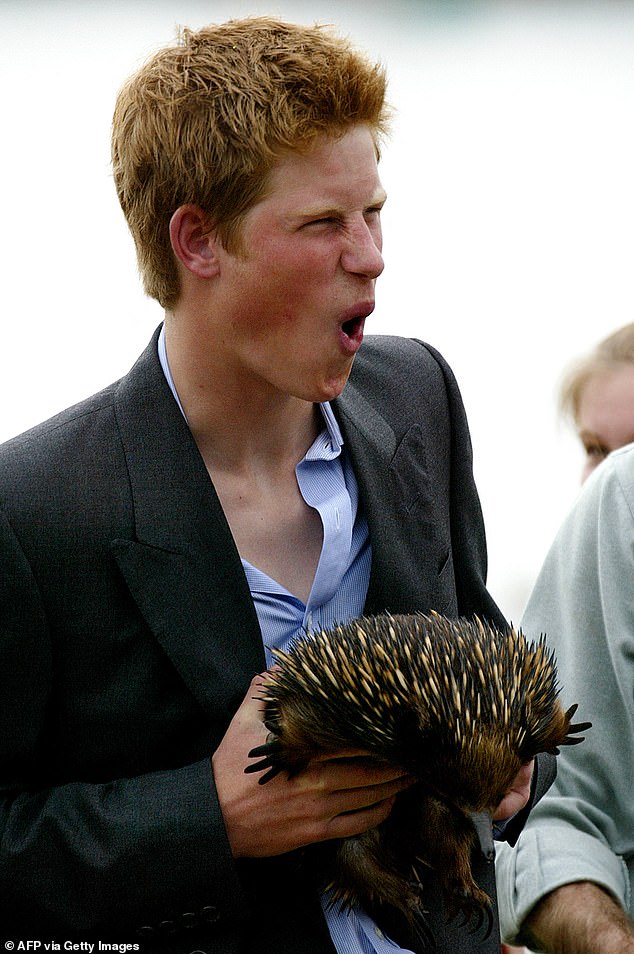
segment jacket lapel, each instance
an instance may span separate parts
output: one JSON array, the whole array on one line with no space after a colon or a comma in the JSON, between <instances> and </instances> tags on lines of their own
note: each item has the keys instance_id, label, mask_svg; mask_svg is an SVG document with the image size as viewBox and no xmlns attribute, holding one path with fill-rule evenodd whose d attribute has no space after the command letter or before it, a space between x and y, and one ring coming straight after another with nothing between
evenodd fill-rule
<instances>
[{"instance_id":1,"label":"jacket lapel","mask_svg":"<svg viewBox=\"0 0 634 954\"><path fill-rule=\"evenodd\" d=\"M261 634L238 553L209 476L188 427L170 391L158 361L155 337L130 373L120 383L116 398L116 417L128 467L135 522L133 538L113 540L112 551L136 604L162 647L197 700L206 710L232 711L241 700L251 677L265 668Z\"/></svg>"},{"instance_id":2,"label":"jacket lapel","mask_svg":"<svg viewBox=\"0 0 634 954\"><path fill-rule=\"evenodd\" d=\"M351 379L335 406L347 449L352 461L369 528L372 547L372 566L370 584L365 607L367 615L381 611L410 612L434 606L437 575L432 561L420 557L426 540L433 540L435 528L425 509L431 491L423 454L424 446L418 425L414 425L400 440L366 391L362 394Z\"/></svg>"},{"instance_id":3,"label":"jacket lapel","mask_svg":"<svg viewBox=\"0 0 634 954\"><path fill-rule=\"evenodd\" d=\"M119 385L116 398L116 417L128 467L135 522L133 537L113 541L113 555L144 618L192 693L207 710L238 705L252 676L266 668L260 630L239 555L212 484L189 429L169 389L158 360L156 346L157 333L137 363ZM334 407L356 475L372 541L373 559L365 612L408 612L435 606L437 568L420 554L437 529L427 507L431 493L419 425L414 425L399 440L368 387L357 388L353 375Z\"/></svg>"}]
</instances>

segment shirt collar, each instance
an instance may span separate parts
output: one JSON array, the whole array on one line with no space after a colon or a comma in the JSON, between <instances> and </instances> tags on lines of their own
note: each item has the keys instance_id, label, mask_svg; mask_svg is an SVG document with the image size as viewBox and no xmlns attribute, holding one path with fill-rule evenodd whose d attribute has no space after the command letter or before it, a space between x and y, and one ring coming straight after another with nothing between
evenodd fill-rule
<instances>
[{"instance_id":1,"label":"shirt collar","mask_svg":"<svg viewBox=\"0 0 634 954\"><path fill-rule=\"evenodd\" d=\"M165 338L165 326L163 322L158 340L158 356L164 375L172 393L185 420L187 419L176 389L171 373L167 356Z\"/></svg>"},{"instance_id":2,"label":"shirt collar","mask_svg":"<svg viewBox=\"0 0 634 954\"><path fill-rule=\"evenodd\" d=\"M340 453L344 443L340 428L330 404L327 402L321 402L319 406L324 419L325 425L332 451L336 454Z\"/></svg>"}]
</instances>

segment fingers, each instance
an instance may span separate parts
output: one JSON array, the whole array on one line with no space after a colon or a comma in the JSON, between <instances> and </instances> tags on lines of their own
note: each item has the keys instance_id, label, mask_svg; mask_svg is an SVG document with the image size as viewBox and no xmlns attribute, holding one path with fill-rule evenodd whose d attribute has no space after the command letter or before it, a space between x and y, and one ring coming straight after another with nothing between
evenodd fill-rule
<instances>
[{"instance_id":1,"label":"fingers","mask_svg":"<svg viewBox=\"0 0 634 954\"><path fill-rule=\"evenodd\" d=\"M334 815L354 813L365 810L386 800L394 797L399 793L409 787L414 781L407 776L401 776L382 782L375 782L365 785L356 785L352 787L332 790L325 797L328 801L329 811Z\"/></svg>"},{"instance_id":2,"label":"fingers","mask_svg":"<svg viewBox=\"0 0 634 954\"><path fill-rule=\"evenodd\" d=\"M349 760L355 759L360 760L371 761L373 765L387 764L389 763L382 763L378 757L369 754L367 750L352 748L338 750L334 752L324 752L320 753L314 757L314 762L329 762Z\"/></svg>"},{"instance_id":3,"label":"fingers","mask_svg":"<svg viewBox=\"0 0 634 954\"><path fill-rule=\"evenodd\" d=\"M499 821L510 818L510 817L523 809L529 801L530 797L534 760L532 760L521 767L512 783L511 787L493 815L494 821Z\"/></svg>"},{"instance_id":4,"label":"fingers","mask_svg":"<svg viewBox=\"0 0 634 954\"><path fill-rule=\"evenodd\" d=\"M322 841L332 839L349 837L360 834L379 825L387 819L395 803L396 794L366 808L339 814L328 820L316 840Z\"/></svg>"},{"instance_id":5,"label":"fingers","mask_svg":"<svg viewBox=\"0 0 634 954\"><path fill-rule=\"evenodd\" d=\"M324 754L310 762L306 768L290 778L282 771L265 785L258 784L258 774L245 773L249 751L266 749L267 731L262 722L262 688L266 683L266 673L254 678L222 741L212 758L216 790L230 846L235 857L259 857L287 852L314 842L358 834L381 823L388 817L398 793L411 785L414 781L399 768L377 760L358 750ZM260 820L256 828L253 823L254 817Z\"/></svg>"},{"instance_id":6,"label":"fingers","mask_svg":"<svg viewBox=\"0 0 634 954\"><path fill-rule=\"evenodd\" d=\"M319 784L320 779L323 786L332 789L353 789L393 782L398 780L411 778L404 770L390 763L381 761L363 752L352 752L314 758L306 770L304 778L312 784Z\"/></svg>"},{"instance_id":7,"label":"fingers","mask_svg":"<svg viewBox=\"0 0 634 954\"><path fill-rule=\"evenodd\" d=\"M398 794L411 784L411 780L404 776L395 781L345 790L336 790L331 792L305 793L304 804L308 809L304 817L303 845L335 838L343 838L359 834L382 823L389 816ZM302 796L301 791L296 793L300 805ZM295 780L289 782L292 787Z\"/></svg>"},{"instance_id":8,"label":"fingers","mask_svg":"<svg viewBox=\"0 0 634 954\"><path fill-rule=\"evenodd\" d=\"M388 817L397 795L414 783L413 779L392 767L382 766L378 769L367 765L345 767L328 762L320 765L313 764L289 782L294 796L300 797L304 793L307 805L312 805L311 826L309 837L310 842L351 836L362 832L381 823Z\"/></svg>"},{"instance_id":9,"label":"fingers","mask_svg":"<svg viewBox=\"0 0 634 954\"><path fill-rule=\"evenodd\" d=\"M534 759L521 767L514 781L512 788L518 791L523 791L528 796L530 791L534 766Z\"/></svg>"}]
</instances>

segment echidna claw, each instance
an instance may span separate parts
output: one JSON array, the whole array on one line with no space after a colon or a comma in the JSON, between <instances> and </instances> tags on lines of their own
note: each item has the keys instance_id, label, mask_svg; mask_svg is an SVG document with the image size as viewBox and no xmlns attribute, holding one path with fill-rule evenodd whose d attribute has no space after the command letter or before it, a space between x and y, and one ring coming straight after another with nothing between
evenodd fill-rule
<instances>
[{"instance_id":1,"label":"echidna claw","mask_svg":"<svg viewBox=\"0 0 634 954\"><path fill-rule=\"evenodd\" d=\"M262 771L267 768L276 768L277 771L280 771L280 767L276 766L274 761L269 758L267 758L259 761L259 762L247 765L244 770L244 774L253 774Z\"/></svg>"},{"instance_id":2,"label":"echidna claw","mask_svg":"<svg viewBox=\"0 0 634 954\"><path fill-rule=\"evenodd\" d=\"M490 936L492 932L494 924L494 918L491 908L487 907L488 908L479 907L476 918L476 922L473 929L472 933L480 932L486 923L486 929L484 934L482 940L487 940Z\"/></svg>"},{"instance_id":3,"label":"echidna claw","mask_svg":"<svg viewBox=\"0 0 634 954\"><path fill-rule=\"evenodd\" d=\"M465 928L471 919L468 913L462 909L457 913L461 920L459 925L461 929Z\"/></svg>"},{"instance_id":4,"label":"echidna claw","mask_svg":"<svg viewBox=\"0 0 634 954\"><path fill-rule=\"evenodd\" d=\"M277 754L283 751L283 745L278 741L272 739L250 750L247 757L251 758L261 756L269 756Z\"/></svg>"},{"instance_id":5,"label":"echidna claw","mask_svg":"<svg viewBox=\"0 0 634 954\"><path fill-rule=\"evenodd\" d=\"M571 736L587 730L592 727L592 722L582 722L568 725L568 734L565 739L561 740L560 744L567 745L574 745L584 741L584 737L579 736L572 738ZM569 722L576 712L579 704L575 703L569 707L565 714ZM559 754L558 750L555 750L556 754Z\"/></svg>"},{"instance_id":6,"label":"echidna claw","mask_svg":"<svg viewBox=\"0 0 634 954\"><path fill-rule=\"evenodd\" d=\"M252 774L269 769L269 771L258 780L258 784L264 784L273 778L282 771L283 766L279 764L278 757L283 750L282 744L273 738L263 744L253 748L248 754L248 758L257 758L264 755L258 762L247 765L244 770L244 774Z\"/></svg>"},{"instance_id":7,"label":"echidna claw","mask_svg":"<svg viewBox=\"0 0 634 954\"><path fill-rule=\"evenodd\" d=\"M272 767L265 775L261 776L258 780L258 784L261 785L265 784L279 774L283 770L278 767Z\"/></svg>"},{"instance_id":8,"label":"echidna claw","mask_svg":"<svg viewBox=\"0 0 634 954\"><path fill-rule=\"evenodd\" d=\"M475 918L475 923L470 933L474 934L480 932L485 924L486 928L482 940L487 940L490 936L493 930L494 920L492 911L489 907L485 908L478 906L477 910L473 915Z\"/></svg>"},{"instance_id":9,"label":"echidna claw","mask_svg":"<svg viewBox=\"0 0 634 954\"><path fill-rule=\"evenodd\" d=\"M479 933L486 923L486 930L482 940L488 939L492 932L494 924L493 912L490 906L484 906L478 903L468 892L460 890L453 893L453 904L454 916L461 918L460 928L466 928L471 924L467 933L474 934Z\"/></svg>"}]
</instances>

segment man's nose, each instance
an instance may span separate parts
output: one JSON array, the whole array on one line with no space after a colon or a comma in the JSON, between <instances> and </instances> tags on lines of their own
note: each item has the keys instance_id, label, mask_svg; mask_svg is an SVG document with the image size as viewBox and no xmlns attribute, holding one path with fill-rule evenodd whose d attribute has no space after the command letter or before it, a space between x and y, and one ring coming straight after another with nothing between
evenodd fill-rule
<instances>
[{"instance_id":1,"label":"man's nose","mask_svg":"<svg viewBox=\"0 0 634 954\"><path fill-rule=\"evenodd\" d=\"M381 250L382 246L382 239L380 226L371 226L364 220L354 226L348 236L348 243L341 256L341 263L345 270L352 273L375 279L381 274L384 268L384 262Z\"/></svg>"}]
</instances>

